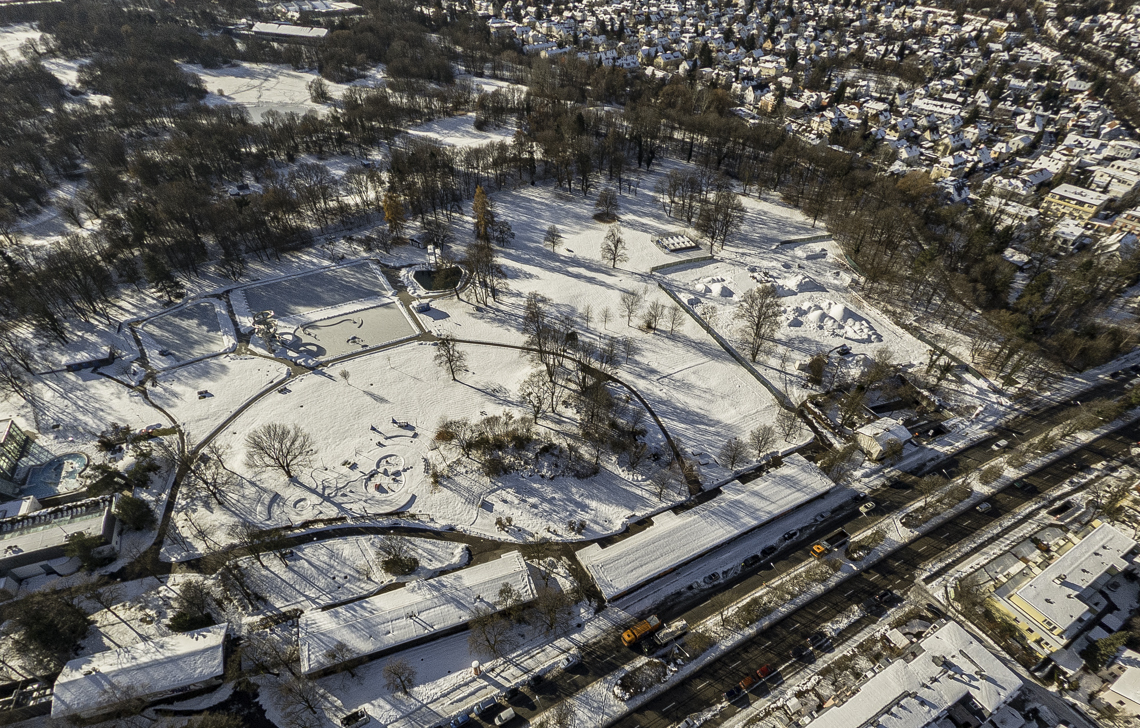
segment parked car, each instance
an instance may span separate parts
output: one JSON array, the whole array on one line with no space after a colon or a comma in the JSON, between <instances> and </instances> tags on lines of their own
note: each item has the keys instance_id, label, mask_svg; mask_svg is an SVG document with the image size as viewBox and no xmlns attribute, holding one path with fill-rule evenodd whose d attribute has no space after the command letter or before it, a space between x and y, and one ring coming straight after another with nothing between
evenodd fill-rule
<instances>
[{"instance_id":1,"label":"parked car","mask_svg":"<svg viewBox=\"0 0 1140 728\"><path fill-rule=\"evenodd\" d=\"M751 568L759 564L762 560L762 556L759 554L754 554L747 557L742 563L742 568Z\"/></svg>"},{"instance_id":2,"label":"parked car","mask_svg":"<svg viewBox=\"0 0 1140 728\"><path fill-rule=\"evenodd\" d=\"M761 680L765 680L772 675L774 671L771 665L764 665L757 670L757 675Z\"/></svg>"},{"instance_id":3,"label":"parked car","mask_svg":"<svg viewBox=\"0 0 1140 728\"><path fill-rule=\"evenodd\" d=\"M509 707L494 717L494 724L497 726L502 726L509 722L517 716L513 708Z\"/></svg>"},{"instance_id":4,"label":"parked car","mask_svg":"<svg viewBox=\"0 0 1140 728\"><path fill-rule=\"evenodd\" d=\"M867 501L860 506L859 510L862 515L866 515L873 511L877 506L875 502L871 501Z\"/></svg>"},{"instance_id":5,"label":"parked car","mask_svg":"<svg viewBox=\"0 0 1140 728\"><path fill-rule=\"evenodd\" d=\"M888 589L883 589L874 596L875 601L887 605L895 603L898 599L897 595L892 591Z\"/></svg>"},{"instance_id":6,"label":"parked car","mask_svg":"<svg viewBox=\"0 0 1140 728\"><path fill-rule=\"evenodd\" d=\"M580 653L577 649L573 649L566 653L566 654L559 663L559 667L563 670L569 669L579 664L582 658Z\"/></svg>"},{"instance_id":7,"label":"parked car","mask_svg":"<svg viewBox=\"0 0 1140 728\"><path fill-rule=\"evenodd\" d=\"M495 697L488 697L478 702L471 711L471 714L476 717L481 717L493 708L498 704Z\"/></svg>"},{"instance_id":8,"label":"parked car","mask_svg":"<svg viewBox=\"0 0 1140 728\"><path fill-rule=\"evenodd\" d=\"M783 534L783 539L786 541L791 541L795 539L799 536L799 529L793 529Z\"/></svg>"},{"instance_id":9,"label":"parked car","mask_svg":"<svg viewBox=\"0 0 1140 728\"><path fill-rule=\"evenodd\" d=\"M992 509L992 505L988 502L983 502L979 504L974 508L979 512L984 513Z\"/></svg>"},{"instance_id":10,"label":"parked car","mask_svg":"<svg viewBox=\"0 0 1140 728\"><path fill-rule=\"evenodd\" d=\"M778 551L779 547L775 545L770 545L762 549L760 555L762 557L766 557L770 556Z\"/></svg>"},{"instance_id":11,"label":"parked car","mask_svg":"<svg viewBox=\"0 0 1140 728\"><path fill-rule=\"evenodd\" d=\"M944 619L946 615L940 608L935 605L931 603L927 602L925 605L926 610L936 619Z\"/></svg>"},{"instance_id":12,"label":"parked car","mask_svg":"<svg viewBox=\"0 0 1140 728\"><path fill-rule=\"evenodd\" d=\"M1026 480L1022 479L1018 479L1013 483L1013 487L1023 492L1029 493L1036 492L1036 488Z\"/></svg>"},{"instance_id":13,"label":"parked car","mask_svg":"<svg viewBox=\"0 0 1140 728\"><path fill-rule=\"evenodd\" d=\"M748 691L760 682L758 678L753 674L748 674L738 683L738 687L742 690L746 692Z\"/></svg>"},{"instance_id":14,"label":"parked car","mask_svg":"<svg viewBox=\"0 0 1140 728\"><path fill-rule=\"evenodd\" d=\"M814 648L818 649L823 645L828 643L830 639L823 631L816 631L808 639L809 644Z\"/></svg>"},{"instance_id":15,"label":"parked car","mask_svg":"<svg viewBox=\"0 0 1140 728\"><path fill-rule=\"evenodd\" d=\"M464 712L457 715L452 718L449 723L450 728L461 728L464 726L468 726L473 721L469 713Z\"/></svg>"},{"instance_id":16,"label":"parked car","mask_svg":"<svg viewBox=\"0 0 1140 728\"><path fill-rule=\"evenodd\" d=\"M807 647L800 645L792 649L792 659L809 662L814 658L814 653Z\"/></svg>"},{"instance_id":17,"label":"parked car","mask_svg":"<svg viewBox=\"0 0 1140 728\"><path fill-rule=\"evenodd\" d=\"M738 686L734 686L722 694L725 701L730 703L736 701L745 694L745 691Z\"/></svg>"},{"instance_id":18,"label":"parked car","mask_svg":"<svg viewBox=\"0 0 1140 728\"><path fill-rule=\"evenodd\" d=\"M995 451L999 451L1009 446L1009 441L1006 439L1000 439L991 446L991 449Z\"/></svg>"},{"instance_id":19,"label":"parked car","mask_svg":"<svg viewBox=\"0 0 1140 728\"><path fill-rule=\"evenodd\" d=\"M339 721L342 728L357 728L368 723L370 719L369 714L363 709L358 709L343 716Z\"/></svg>"},{"instance_id":20,"label":"parked car","mask_svg":"<svg viewBox=\"0 0 1140 728\"><path fill-rule=\"evenodd\" d=\"M831 511L826 511L821 512L814 517L813 521L819 523L827 520L831 515Z\"/></svg>"}]
</instances>

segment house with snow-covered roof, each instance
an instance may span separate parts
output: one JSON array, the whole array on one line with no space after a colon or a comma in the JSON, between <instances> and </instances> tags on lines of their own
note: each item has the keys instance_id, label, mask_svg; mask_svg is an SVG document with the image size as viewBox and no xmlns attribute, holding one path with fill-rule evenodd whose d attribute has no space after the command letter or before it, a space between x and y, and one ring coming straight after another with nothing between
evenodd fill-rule
<instances>
[{"instance_id":1,"label":"house with snow-covered roof","mask_svg":"<svg viewBox=\"0 0 1140 728\"><path fill-rule=\"evenodd\" d=\"M199 690L212 689L221 683L225 668L227 625L217 625L78 658L67 663L55 682L51 714L52 718L90 719L102 716L106 717L127 705L141 703L148 704L175 696L185 696Z\"/></svg>"},{"instance_id":2,"label":"house with snow-covered roof","mask_svg":"<svg viewBox=\"0 0 1140 728\"><path fill-rule=\"evenodd\" d=\"M855 431L855 440L867 457L873 460L879 460L896 446L900 446L911 439L911 435L908 429L897 420L890 418L882 418L863 426Z\"/></svg>"},{"instance_id":3,"label":"house with snow-covered roof","mask_svg":"<svg viewBox=\"0 0 1140 728\"><path fill-rule=\"evenodd\" d=\"M1006 722L1003 711L1011 711L1008 705L1021 691L1023 684L1020 678L958 623L951 620L904 650L902 655L867 680L845 699L841 699L805 725L809 728L861 728L867 726L882 728L923 728L931 726L1019 725Z\"/></svg>"},{"instance_id":4,"label":"house with snow-covered roof","mask_svg":"<svg viewBox=\"0 0 1140 728\"><path fill-rule=\"evenodd\" d=\"M512 551L495 560L431 578L412 582L401 588L337 607L304 614L298 623L301 672L311 675L327 674L348 665L359 664L378 655L409 647L460 631L478 614L493 614L503 609L497 598L504 585L509 585L517 596L519 605L531 602L537 595L527 564L518 551Z\"/></svg>"}]
</instances>

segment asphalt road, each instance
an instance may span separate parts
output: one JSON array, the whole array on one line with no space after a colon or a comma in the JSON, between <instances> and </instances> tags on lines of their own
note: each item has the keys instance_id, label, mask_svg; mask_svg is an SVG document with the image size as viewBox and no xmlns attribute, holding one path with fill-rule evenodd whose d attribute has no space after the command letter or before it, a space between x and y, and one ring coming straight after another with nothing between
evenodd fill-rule
<instances>
[{"instance_id":1,"label":"asphalt road","mask_svg":"<svg viewBox=\"0 0 1140 728\"><path fill-rule=\"evenodd\" d=\"M1031 499L1055 487L1082 468L1108 458L1125 455L1140 434L1140 425L1133 425L1098 440L1026 478L1040 493L1027 493L1008 487L988 500L994 508L983 514L971 509L906 546L864 572L845 581L840 588L819 597L659 697L613 724L621 728L665 728L722 701L722 694L749 673L767 664L779 670L778 680L791 678L803 665L792 660L792 649L805 643L808 636L846 610L886 588L902 594L912 586L919 566ZM524 693L511 701L517 712L528 718L629 662L636 654L630 649L615 645L594 645L586 650L582 664L541 684L536 691L537 702ZM764 683L735 704L729 704L708 724L716 726L748 703L763 697L770 686ZM837 646L876 619L866 613L832 639ZM706 603L685 613L690 623L707 615L711 610ZM763 572L741 580L735 587L743 588L750 579L770 579L772 574ZM777 571L787 567L794 559L776 563Z\"/></svg>"}]
</instances>

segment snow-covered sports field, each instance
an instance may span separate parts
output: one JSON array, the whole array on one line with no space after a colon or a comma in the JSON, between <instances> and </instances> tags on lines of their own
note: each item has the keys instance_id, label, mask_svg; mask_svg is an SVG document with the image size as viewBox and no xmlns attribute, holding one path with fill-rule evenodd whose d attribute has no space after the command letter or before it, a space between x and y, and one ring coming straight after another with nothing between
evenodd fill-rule
<instances>
[{"instance_id":1,"label":"snow-covered sports field","mask_svg":"<svg viewBox=\"0 0 1140 728\"><path fill-rule=\"evenodd\" d=\"M157 369L163 369L232 350L235 345L233 324L222 302L215 299L208 299L183 306L154 317L138 327L138 333L151 365Z\"/></svg>"}]
</instances>

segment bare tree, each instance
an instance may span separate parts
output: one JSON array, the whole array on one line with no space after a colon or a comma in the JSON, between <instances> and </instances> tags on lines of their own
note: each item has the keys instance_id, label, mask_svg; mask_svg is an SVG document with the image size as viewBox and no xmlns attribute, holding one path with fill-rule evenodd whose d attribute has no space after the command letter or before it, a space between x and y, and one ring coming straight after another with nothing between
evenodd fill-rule
<instances>
[{"instance_id":1,"label":"bare tree","mask_svg":"<svg viewBox=\"0 0 1140 728\"><path fill-rule=\"evenodd\" d=\"M453 381L457 380L456 371L464 368L466 361L466 353L460 350L455 339L445 333L439 337L434 358L435 363L439 366L448 370Z\"/></svg>"},{"instance_id":2,"label":"bare tree","mask_svg":"<svg viewBox=\"0 0 1140 728\"><path fill-rule=\"evenodd\" d=\"M341 640L337 640L329 649L325 651L324 656L328 664L333 665L338 665L345 664L345 668L350 677L356 678L355 672L351 664L352 661L360 656L356 650Z\"/></svg>"},{"instance_id":3,"label":"bare tree","mask_svg":"<svg viewBox=\"0 0 1140 728\"><path fill-rule=\"evenodd\" d=\"M316 683L302 676L294 676L278 684L274 698L288 723L298 728L318 725L323 722L319 712L325 701L325 696Z\"/></svg>"},{"instance_id":4,"label":"bare tree","mask_svg":"<svg viewBox=\"0 0 1140 728\"><path fill-rule=\"evenodd\" d=\"M616 269L617 264L626 262L628 259L626 252L627 245L623 237L620 225L614 225L607 233L600 251L601 256L604 261L611 263L611 267Z\"/></svg>"},{"instance_id":5,"label":"bare tree","mask_svg":"<svg viewBox=\"0 0 1140 728\"><path fill-rule=\"evenodd\" d=\"M775 443L776 432L774 428L770 425L761 425L754 429L749 434L749 444L755 455L756 459L760 459L764 455L771 450Z\"/></svg>"},{"instance_id":6,"label":"bare tree","mask_svg":"<svg viewBox=\"0 0 1140 728\"><path fill-rule=\"evenodd\" d=\"M559 229L555 224L551 224L546 231L543 242L551 247L552 252L556 252L557 246L563 242L564 237Z\"/></svg>"},{"instance_id":7,"label":"bare tree","mask_svg":"<svg viewBox=\"0 0 1140 728\"><path fill-rule=\"evenodd\" d=\"M659 500L665 501L667 496L673 492L678 490L681 482L680 473L673 463L670 463L654 472L650 479L652 485Z\"/></svg>"},{"instance_id":8,"label":"bare tree","mask_svg":"<svg viewBox=\"0 0 1140 728\"><path fill-rule=\"evenodd\" d=\"M796 411L781 408L777 413L776 422L776 429L782 436L785 442L791 442L794 437L800 432L802 424Z\"/></svg>"},{"instance_id":9,"label":"bare tree","mask_svg":"<svg viewBox=\"0 0 1140 728\"><path fill-rule=\"evenodd\" d=\"M599 315L601 321L604 329L608 326L608 322L612 319L612 313L609 307L603 307Z\"/></svg>"},{"instance_id":10,"label":"bare tree","mask_svg":"<svg viewBox=\"0 0 1140 728\"><path fill-rule=\"evenodd\" d=\"M553 390L555 386L543 372L536 370L530 373L520 386L519 393L520 398L529 406L536 424L548 405L554 398Z\"/></svg>"},{"instance_id":11,"label":"bare tree","mask_svg":"<svg viewBox=\"0 0 1140 728\"><path fill-rule=\"evenodd\" d=\"M517 637L510 621L487 606L480 605L476 608L473 618L469 621L470 631L468 640L470 649L475 653L497 658L503 657L511 652L517 644Z\"/></svg>"},{"instance_id":12,"label":"bare tree","mask_svg":"<svg viewBox=\"0 0 1140 728\"><path fill-rule=\"evenodd\" d=\"M280 470L287 478L295 478L298 470L309 466L317 453L311 437L297 423L290 426L277 423L267 423L256 428L246 436L246 466L259 471L274 469Z\"/></svg>"},{"instance_id":13,"label":"bare tree","mask_svg":"<svg viewBox=\"0 0 1140 728\"><path fill-rule=\"evenodd\" d=\"M664 305L657 301L653 301L648 306L642 321L643 325L647 330L654 331L658 328L661 320L665 315L666 309Z\"/></svg>"},{"instance_id":14,"label":"bare tree","mask_svg":"<svg viewBox=\"0 0 1140 728\"><path fill-rule=\"evenodd\" d=\"M569 622L572 612L571 607L573 603L569 596L559 589L547 585L538 590L534 604L535 610L542 622L546 633L549 634L566 626Z\"/></svg>"},{"instance_id":15,"label":"bare tree","mask_svg":"<svg viewBox=\"0 0 1140 728\"><path fill-rule=\"evenodd\" d=\"M731 470L744 458L747 452L747 447L744 442L739 439L734 437L725 442L720 451L719 456L722 465Z\"/></svg>"},{"instance_id":16,"label":"bare tree","mask_svg":"<svg viewBox=\"0 0 1140 728\"><path fill-rule=\"evenodd\" d=\"M780 323L780 317L782 310L775 287L771 285L762 285L748 291L742 298L733 315L739 324L738 333L745 344L751 361L755 363L760 353L771 340Z\"/></svg>"},{"instance_id":17,"label":"bare tree","mask_svg":"<svg viewBox=\"0 0 1140 728\"><path fill-rule=\"evenodd\" d=\"M673 305L668 308L667 316L667 320L670 336L674 333L677 328L683 326L686 318L686 314L679 306Z\"/></svg>"},{"instance_id":18,"label":"bare tree","mask_svg":"<svg viewBox=\"0 0 1140 728\"><path fill-rule=\"evenodd\" d=\"M602 218L607 220L611 220L615 218L620 208L620 204L616 192L611 188L606 187L600 191L594 205L595 212Z\"/></svg>"},{"instance_id":19,"label":"bare tree","mask_svg":"<svg viewBox=\"0 0 1140 728\"><path fill-rule=\"evenodd\" d=\"M377 550L381 560L381 565L387 573L396 576L405 576L414 572L419 567L419 559L414 555L412 542L404 536L396 535L390 535L381 539Z\"/></svg>"},{"instance_id":20,"label":"bare tree","mask_svg":"<svg viewBox=\"0 0 1140 728\"><path fill-rule=\"evenodd\" d=\"M404 657L387 661L382 670L385 686L390 691L400 690L403 694L408 695L411 689L415 687L416 683L417 671Z\"/></svg>"},{"instance_id":21,"label":"bare tree","mask_svg":"<svg viewBox=\"0 0 1140 728\"><path fill-rule=\"evenodd\" d=\"M636 289L622 292L620 299L620 308L627 320L627 326L632 326L632 319L637 313L641 306L644 293L641 289Z\"/></svg>"}]
</instances>

